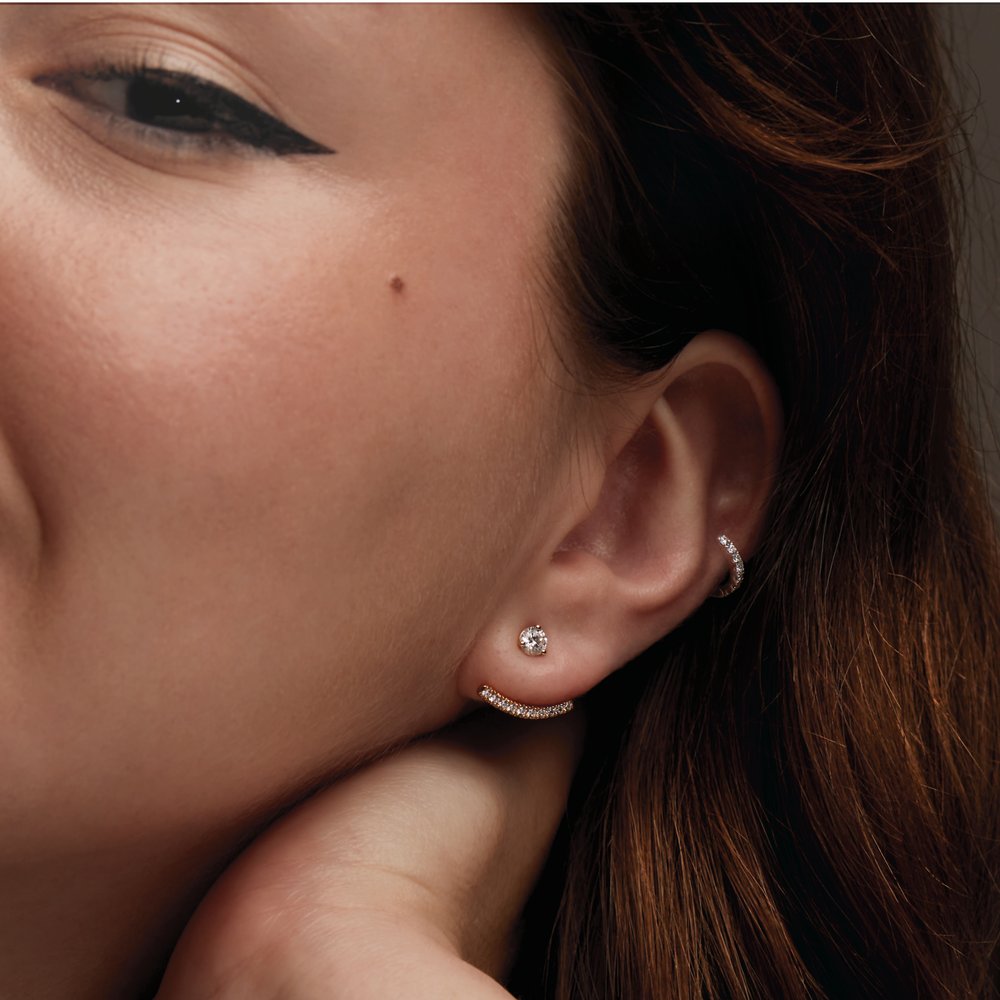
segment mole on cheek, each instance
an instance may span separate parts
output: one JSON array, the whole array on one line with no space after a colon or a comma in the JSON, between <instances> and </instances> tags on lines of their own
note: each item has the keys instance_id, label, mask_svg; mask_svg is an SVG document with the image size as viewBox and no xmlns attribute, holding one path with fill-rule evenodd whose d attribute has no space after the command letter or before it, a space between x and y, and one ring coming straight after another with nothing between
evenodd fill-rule
<instances>
[{"instance_id":1,"label":"mole on cheek","mask_svg":"<svg viewBox=\"0 0 1000 1000\"><path fill-rule=\"evenodd\" d=\"M398 274L394 274L390 278L388 283L394 292L401 292L405 287L403 279Z\"/></svg>"}]
</instances>

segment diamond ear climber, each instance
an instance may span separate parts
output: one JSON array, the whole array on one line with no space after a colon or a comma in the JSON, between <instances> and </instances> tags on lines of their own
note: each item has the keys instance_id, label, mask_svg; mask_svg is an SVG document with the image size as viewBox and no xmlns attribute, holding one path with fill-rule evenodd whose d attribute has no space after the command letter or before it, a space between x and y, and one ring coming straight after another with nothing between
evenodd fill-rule
<instances>
[{"instance_id":1,"label":"diamond ear climber","mask_svg":"<svg viewBox=\"0 0 1000 1000\"><path fill-rule=\"evenodd\" d=\"M482 699L495 708L514 717L532 720L542 720L565 714L573 709L574 705L572 699L557 704L542 706L524 704L508 698L489 685L482 685L477 692ZM539 625L529 625L521 631L518 638L518 646L526 656L541 656L546 654L548 647L548 636Z\"/></svg>"},{"instance_id":2,"label":"diamond ear climber","mask_svg":"<svg viewBox=\"0 0 1000 1000\"><path fill-rule=\"evenodd\" d=\"M479 688L478 693L481 698L495 708L514 717L532 720L541 720L563 715L571 711L574 706L573 700L569 700L556 704L544 706L537 706L520 703L506 697L488 685L484 685Z\"/></svg>"},{"instance_id":3,"label":"diamond ear climber","mask_svg":"<svg viewBox=\"0 0 1000 1000\"><path fill-rule=\"evenodd\" d=\"M745 570L742 558L736 546L725 534L720 534L717 539L726 551L731 563L729 570L728 582L713 593L711 597L726 597L735 591L741 584L744 578Z\"/></svg>"}]
</instances>

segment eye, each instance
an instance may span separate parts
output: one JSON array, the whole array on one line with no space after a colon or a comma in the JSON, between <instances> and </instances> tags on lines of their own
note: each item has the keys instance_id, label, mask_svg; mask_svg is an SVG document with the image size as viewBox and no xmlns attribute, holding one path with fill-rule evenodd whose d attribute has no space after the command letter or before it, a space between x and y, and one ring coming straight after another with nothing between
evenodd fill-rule
<instances>
[{"instance_id":1,"label":"eye","mask_svg":"<svg viewBox=\"0 0 1000 1000\"><path fill-rule=\"evenodd\" d=\"M94 109L103 111L111 124L128 128L140 139L176 147L191 146L202 149L241 146L257 152L276 155L331 154L335 151L312 140L250 102L223 88L193 75L143 64L129 65L102 64L92 68L42 75L34 78L34 83L57 90Z\"/></svg>"}]
</instances>

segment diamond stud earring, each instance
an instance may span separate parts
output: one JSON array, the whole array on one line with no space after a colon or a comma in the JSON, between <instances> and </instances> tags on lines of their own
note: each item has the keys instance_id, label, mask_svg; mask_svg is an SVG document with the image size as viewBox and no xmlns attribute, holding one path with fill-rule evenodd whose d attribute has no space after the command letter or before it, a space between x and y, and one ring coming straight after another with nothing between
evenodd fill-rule
<instances>
[{"instance_id":1,"label":"diamond stud earring","mask_svg":"<svg viewBox=\"0 0 1000 1000\"><path fill-rule=\"evenodd\" d=\"M726 551L731 563L728 582L712 594L713 597L726 597L735 591L741 584L744 578L745 570L742 558L736 546L725 534L720 534L717 539Z\"/></svg>"},{"instance_id":2,"label":"diamond stud earring","mask_svg":"<svg viewBox=\"0 0 1000 1000\"><path fill-rule=\"evenodd\" d=\"M519 636L518 643L523 653L530 656L538 656L545 655L548 647L548 637L544 630L535 624L523 629Z\"/></svg>"}]
</instances>

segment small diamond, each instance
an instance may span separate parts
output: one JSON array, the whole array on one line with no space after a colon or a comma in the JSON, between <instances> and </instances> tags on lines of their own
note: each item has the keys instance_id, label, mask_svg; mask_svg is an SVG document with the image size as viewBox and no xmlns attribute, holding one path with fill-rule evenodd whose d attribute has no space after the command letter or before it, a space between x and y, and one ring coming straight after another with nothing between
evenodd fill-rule
<instances>
[{"instance_id":1,"label":"small diamond","mask_svg":"<svg viewBox=\"0 0 1000 1000\"><path fill-rule=\"evenodd\" d=\"M544 655L547 650L548 638L545 632L537 624L525 628L519 635L519 646L525 654L532 656Z\"/></svg>"}]
</instances>

